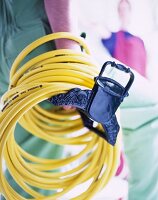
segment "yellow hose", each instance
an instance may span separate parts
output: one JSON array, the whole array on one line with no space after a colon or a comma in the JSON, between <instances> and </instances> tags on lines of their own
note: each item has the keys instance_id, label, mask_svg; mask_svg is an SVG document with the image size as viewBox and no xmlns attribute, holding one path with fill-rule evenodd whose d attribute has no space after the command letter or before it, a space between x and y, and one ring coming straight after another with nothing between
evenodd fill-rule
<instances>
[{"instance_id":1,"label":"yellow hose","mask_svg":"<svg viewBox=\"0 0 158 200\"><path fill-rule=\"evenodd\" d=\"M4 106L0 114L0 192L4 195L7 200L26 200L9 185L4 175L3 169L3 160L5 160L7 168L14 179L23 190L33 197L30 199L43 200L56 200L61 198L69 192L73 190L76 186L87 182L87 186L86 190L81 186L83 190L70 199L76 200L91 199L97 191L101 190L115 173L117 168L119 157L119 147L118 140L114 147L109 144L104 140L92 132L84 129L79 114L75 111L65 111L60 108L54 107L50 110L45 110L37 104L57 94L66 92L75 87L83 89L92 89L94 82L94 77L98 75L99 71L97 64L92 58L85 42L82 38L73 36L72 34L62 32L48 35L41 38L32 43L23 50L16 59L11 69L10 78L10 86L8 90L4 95L2 99ZM33 156L20 147L14 139L14 132L17 121L25 129L30 132L35 136L51 143L63 145L78 145L82 148L79 153L65 158L57 159L46 159ZM22 65L21 63L27 55L39 46L45 43L60 38L65 38L76 41L85 50L82 52L77 52L73 50L65 49L55 50L47 52L35 57ZM33 189L34 188L57 191L53 195L45 196ZM74 162L74 161L80 164L66 171L60 170ZM75 135L75 131L80 131L80 134ZM102 129L100 123L97 128Z\"/></svg>"}]
</instances>

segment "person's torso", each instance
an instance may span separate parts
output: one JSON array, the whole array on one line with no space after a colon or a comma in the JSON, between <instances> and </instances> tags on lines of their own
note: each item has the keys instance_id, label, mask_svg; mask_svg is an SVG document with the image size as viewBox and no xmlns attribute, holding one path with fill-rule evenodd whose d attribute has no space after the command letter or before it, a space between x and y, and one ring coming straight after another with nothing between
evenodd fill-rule
<instances>
[{"instance_id":1,"label":"person's torso","mask_svg":"<svg viewBox=\"0 0 158 200\"><path fill-rule=\"evenodd\" d=\"M51 33L51 31L46 14L44 7L44 0L24 0L26 1L18 0L0 0L2 4L0 6L0 12L1 10L0 17L1 18L0 25L1 29L0 50L1 51L0 58L0 96L6 91L8 85L9 79L9 72L12 65L15 59L20 52L28 45L39 38L47 34ZM39 48L38 48L27 57L27 61L33 57L42 53L50 50L54 48L53 44L48 43L48 44L43 45Z\"/></svg>"}]
</instances>

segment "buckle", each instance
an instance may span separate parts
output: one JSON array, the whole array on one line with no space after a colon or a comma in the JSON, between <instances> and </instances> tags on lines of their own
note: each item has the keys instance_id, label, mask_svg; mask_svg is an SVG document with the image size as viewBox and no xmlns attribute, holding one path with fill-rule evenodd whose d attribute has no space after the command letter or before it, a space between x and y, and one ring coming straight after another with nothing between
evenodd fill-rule
<instances>
[{"instance_id":1,"label":"buckle","mask_svg":"<svg viewBox=\"0 0 158 200\"><path fill-rule=\"evenodd\" d=\"M118 132L120 128L115 114L116 111L125 97L129 96L128 92L134 80L134 75L130 69L125 67L125 66L120 64L116 64L115 62L108 61L104 63L98 76L94 78L95 82L92 90L82 90L78 88L71 89L66 93L62 93L52 97L49 100L51 103L57 106L72 106L77 108L81 116L84 126L97 134L101 137L105 139L108 143L114 146L116 142ZM118 82L111 78L102 76L105 70L108 65L130 75L130 77L126 85L127 86L123 86ZM105 132L99 130L93 126L94 122L102 123L101 124L103 128Z\"/></svg>"}]
</instances>

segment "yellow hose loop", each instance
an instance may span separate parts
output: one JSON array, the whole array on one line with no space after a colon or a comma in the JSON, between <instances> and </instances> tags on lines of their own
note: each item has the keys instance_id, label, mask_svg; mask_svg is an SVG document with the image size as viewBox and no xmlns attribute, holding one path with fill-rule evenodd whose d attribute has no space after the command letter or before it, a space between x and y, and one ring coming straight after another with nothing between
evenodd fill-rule
<instances>
[{"instance_id":1,"label":"yellow hose loop","mask_svg":"<svg viewBox=\"0 0 158 200\"><path fill-rule=\"evenodd\" d=\"M114 147L109 144L104 140L83 127L80 115L74 110L66 111L59 107L54 107L49 104L49 109L44 109L39 103L59 93L64 93L73 88L92 89L94 82L94 77L97 76L99 71L98 66L91 56L88 48L84 40L69 33L65 33L61 32L48 35L37 40L28 46L19 54L12 66L10 76L10 86L8 90L2 97L4 106L0 114L0 190L7 200L24 200L26 199L15 191L6 180L3 169L3 160L5 160L6 166L16 183L28 194L32 196L30 199L43 200L56 200L62 198L68 199L65 195L70 194L69 199L77 200L90 199L100 190L104 187L115 173L117 168L119 157L119 140ZM14 137L15 129L17 122L25 129L33 135L50 143L62 145L70 145L72 152L74 148L78 147L78 151L70 156L66 156L58 159L42 158L30 154L17 143ZM25 57L41 45L49 41L55 40L61 38L65 38L76 41L79 45L83 47L84 52L78 52L73 50L65 49L55 50L44 53L33 58L27 62L21 64ZM48 196L44 195L38 190L34 190L34 188L46 190L54 191L54 194ZM82 185L80 191L74 195L72 191L77 185ZM102 129L99 123L97 128Z\"/></svg>"}]
</instances>

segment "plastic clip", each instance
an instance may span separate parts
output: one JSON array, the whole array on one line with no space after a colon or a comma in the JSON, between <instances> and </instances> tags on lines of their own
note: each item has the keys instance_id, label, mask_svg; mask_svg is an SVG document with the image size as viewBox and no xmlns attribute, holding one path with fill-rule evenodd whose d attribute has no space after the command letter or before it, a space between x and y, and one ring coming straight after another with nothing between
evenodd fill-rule
<instances>
[{"instance_id":1,"label":"plastic clip","mask_svg":"<svg viewBox=\"0 0 158 200\"><path fill-rule=\"evenodd\" d=\"M126 66L120 64L116 64L115 62L108 61L104 63L98 76L94 78L95 82L92 90L82 90L78 88L71 89L65 94L59 94L49 99L51 103L57 106L65 106L67 105L75 107L79 109L79 112L83 121L84 126L88 128L103 138L112 145L115 145L117 137L119 130L119 125L115 113L118 108L125 97L128 96L128 92L134 80L134 75L129 68L124 67ZM129 74L130 76L129 80L125 87L124 87L119 83L113 79L106 77L102 76L107 66L108 65ZM99 130L92 125L94 121L102 124L104 132Z\"/></svg>"}]
</instances>

